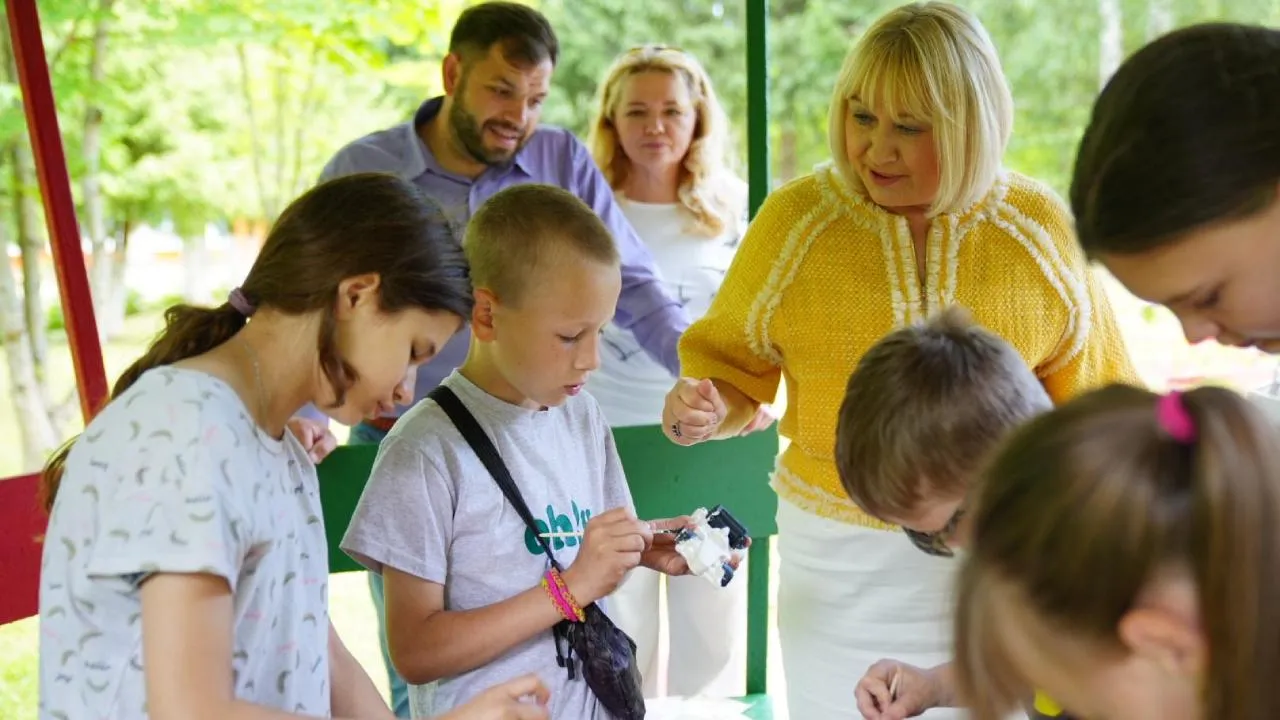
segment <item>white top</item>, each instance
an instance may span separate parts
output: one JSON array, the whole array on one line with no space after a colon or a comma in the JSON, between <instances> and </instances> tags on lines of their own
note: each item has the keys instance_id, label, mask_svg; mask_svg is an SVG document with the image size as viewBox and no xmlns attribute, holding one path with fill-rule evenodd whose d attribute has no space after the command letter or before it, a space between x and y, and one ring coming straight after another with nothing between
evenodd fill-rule
<instances>
[{"instance_id":1,"label":"white top","mask_svg":"<svg viewBox=\"0 0 1280 720\"><path fill-rule=\"evenodd\" d=\"M40 595L40 720L75 718L147 718L144 664L167 659L142 657L140 585L153 573L209 573L226 579L233 595L232 685L237 698L284 711L323 717L330 715L327 594L328 558L315 468L292 433L279 442L258 429L238 395L223 381L205 373L165 367L151 370L101 411L72 448L44 543Z\"/></svg>"},{"instance_id":2,"label":"white top","mask_svg":"<svg viewBox=\"0 0 1280 720\"><path fill-rule=\"evenodd\" d=\"M745 221L734 221L718 238L695 234L688 230L693 216L683 205L639 203L618 195L619 204L627 218L653 255L667 291L681 302L694 322L706 313L723 280L739 244ZM631 332L610 323L604 331L601 347L601 367L591 375L586 388L597 399L611 427L660 424L665 396L675 381L667 370L644 353Z\"/></svg>"},{"instance_id":3,"label":"white top","mask_svg":"<svg viewBox=\"0 0 1280 720\"><path fill-rule=\"evenodd\" d=\"M375 465L340 547L375 573L388 566L445 587L445 610L460 611L488 607L537 586L549 566L543 550L476 455L441 408L429 397L406 412L381 445ZM586 392L548 410L531 410L494 398L455 371L442 384L454 392L490 437L542 532L582 532L591 517L618 507L631 507L629 491L612 437L595 401ZM607 720L607 714L578 672L574 681L559 665L550 627L482 667L438 681L428 709L417 686L411 693L415 714L442 714L498 683L536 672L550 690L550 716L569 720ZM557 560L567 568L578 555L579 539L568 537L549 540Z\"/></svg>"}]
</instances>

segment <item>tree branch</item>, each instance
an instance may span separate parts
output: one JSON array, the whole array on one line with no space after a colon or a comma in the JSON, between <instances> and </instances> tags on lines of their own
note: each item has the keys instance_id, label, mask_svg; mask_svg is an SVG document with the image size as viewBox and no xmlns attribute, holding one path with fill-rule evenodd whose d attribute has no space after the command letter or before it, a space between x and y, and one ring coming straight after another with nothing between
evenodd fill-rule
<instances>
[{"instance_id":1,"label":"tree branch","mask_svg":"<svg viewBox=\"0 0 1280 720\"><path fill-rule=\"evenodd\" d=\"M72 22L71 27L66 35L58 44L50 56L48 64L51 73L55 69L67 49L77 40L82 16L77 16Z\"/></svg>"},{"instance_id":2,"label":"tree branch","mask_svg":"<svg viewBox=\"0 0 1280 720\"><path fill-rule=\"evenodd\" d=\"M252 93L248 63L244 43L236 43L236 50L239 63L242 94L245 103L246 115L249 122L250 144L250 152L253 170L263 217L268 222L274 219L271 214L263 176L258 127L255 110L255 104Z\"/></svg>"}]
</instances>

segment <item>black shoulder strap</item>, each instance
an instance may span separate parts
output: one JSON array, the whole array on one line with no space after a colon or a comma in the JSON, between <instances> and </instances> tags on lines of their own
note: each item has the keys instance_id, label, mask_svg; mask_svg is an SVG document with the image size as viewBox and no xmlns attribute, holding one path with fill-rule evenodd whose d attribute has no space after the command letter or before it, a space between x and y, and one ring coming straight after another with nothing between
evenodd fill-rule
<instances>
[{"instance_id":1,"label":"black shoulder strap","mask_svg":"<svg viewBox=\"0 0 1280 720\"><path fill-rule=\"evenodd\" d=\"M553 554L547 539L543 537L528 507L501 457L491 440L466 406L449 387L439 385L427 395L441 407L488 470L508 501L513 507L544 550L552 566L558 570L562 569Z\"/></svg>"}]
</instances>

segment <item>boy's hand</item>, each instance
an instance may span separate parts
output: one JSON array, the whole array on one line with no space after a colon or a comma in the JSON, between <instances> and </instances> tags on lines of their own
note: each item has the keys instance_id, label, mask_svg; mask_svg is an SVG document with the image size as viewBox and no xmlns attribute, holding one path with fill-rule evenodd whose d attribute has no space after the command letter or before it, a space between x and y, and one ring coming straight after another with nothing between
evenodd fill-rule
<instances>
[{"instance_id":1,"label":"boy's hand","mask_svg":"<svg viewBox=\"0 0 1280 720\"><path fill-rule=\"evenodd\" d=\"M616 508L590 519L587 524L577 558L564 573L563 578L570 592L580 605L585 606L612 593L625 577L627 572L639 565L643 553L653 542L653 534L648 524L640 521L626 508Z\"/></svg>"},{"instance_id":2,"label":"boy's hand","mask_svg":"<svg viewBox=\"0 0 1280 720\"><path fill-rule=\"evenodd\" d=\"M313 463L318 464L336 448L337 440L333 433L323 424L307 418L294 416L287 423L288 429L299 441Z\"/></svg>"},{"instance_id":3,"label":"boy's hand","mask_svg":"<svg viewBox=\"0 0 1280 720\"><path fill-rule=\"evenodd\" d=\"M665 533L659 531L673 530L677 531L693 527L692 518L687 515L674 518L649 521L648 524L653 532L651 544L643 554L641 564L650 569L672 576L687 575L690 571L687 561L675 549L677 534Z\"/></svg>"},{"instance_id":4,"label":"boy's hand","mask_svg":"<svg viewBox=\"0 0 1280 720\"><path fill-rule=\"evenodd\" d=\"M681 378L667 395L663 413L663 432L675 443L686 446L695 444L712 438L727 415L727 409L723 399L711 379Z\"/></svg>"},{"instance_id":5,"label":"boy's hand","mask_svg":"<svg viewBox=\"0 0 1280 720\"><path fill-rule=\"evenodd\" d=\"M672 576L688 575L690 571L687 561L675 548L678 535L671 533L664 533L659 531L693 528L692 518L688 516L681 516L676 518L648 521L653 533L651 546L643 553L641 564L650 569ZM741 553L735 552L729 563L737 571L742 559ZM746 547L750 547L751 541L748 537Z\"/></svg>"},{"instance_id":6,"label":"boy's hand","mask_svg":"<svg viewBox=\"0 0 1280 720\"><path fill-rule=\"evenodd\" d=\"M946 666L928 670L891 660L880 660L869 668L856 687L857 708L866 720L902 720L920 715L931 708L944 706L949 693L939 684L946 681L943 673L937 672Z\"/></svg>"},{"instance_id":7,"label":"boy's hand","mask_svg":"<svg viewBox=\"0 0 1280 720\"><path fill-rule=\"evenodd\" d=\"M545 720L550 717L545 706L549 697L549 691L536 675L527 675L489 689L466 704L442 716L437 720Z\"/></svg>"}]
</instances>

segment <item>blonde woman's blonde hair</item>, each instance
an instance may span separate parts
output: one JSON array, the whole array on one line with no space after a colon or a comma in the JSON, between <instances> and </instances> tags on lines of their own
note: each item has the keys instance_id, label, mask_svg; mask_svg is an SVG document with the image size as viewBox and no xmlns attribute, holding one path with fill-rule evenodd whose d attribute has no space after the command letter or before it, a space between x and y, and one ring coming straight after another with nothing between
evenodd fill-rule
<instances>
[{"instance_id":1,"label":"blonde woman's blonde hair","mask_svg":"<svg viewBox=\"0 0 1280 720\"><path fill-rule=\"evenodd\" d=\"M851 97L894 119L909 117L932 124L938 157L940 178L937 196L928 211L929 215L962 211L984 197L998 180L1013 121L1013 101L996 49L983 25L970 12L946 2L918 2L893 9L877 20L859 40L846 57L835 85L829 113L829 148L835 165L854 188L865 193L865 186L850 164L846 149L846 125Z\"/></svg>"},{"instance_id":2,"label":"blonde woman's blonde hair","mask_svg":"<svg viewBox=\"0 0 1280 720\"><path fill-rule=\"evenodd\" d=\"M717 98L708 74L692 54L678 49L656 45L646 45L629 50L618 57L608 71L597 92L597 111L588 136L588 144L594 159L612 188L619 191L626 181L630 168L630 160L622 149L614 122L625 79L646 72L665 72L680 78L688 90L696 117L692 141L682 164L678 189L679 202L693 215L695 232L714 237L734 226L745 204L745 186L732 171L728 120Z\"/></svg>"}]
</instances>

